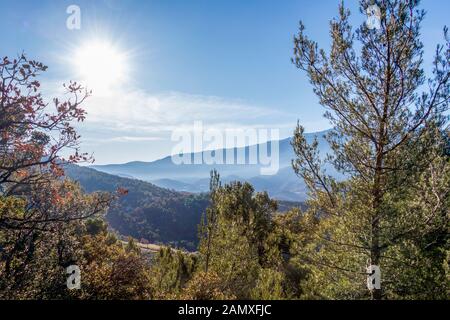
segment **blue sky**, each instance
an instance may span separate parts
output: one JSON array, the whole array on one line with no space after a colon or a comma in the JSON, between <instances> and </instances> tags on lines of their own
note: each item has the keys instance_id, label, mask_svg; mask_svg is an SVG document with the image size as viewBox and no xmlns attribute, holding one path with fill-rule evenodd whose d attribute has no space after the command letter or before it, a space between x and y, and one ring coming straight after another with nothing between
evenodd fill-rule
<instances>
[{"instance_id":1,"label":"blue sky","mask_svg":"<svg viewBox=\"0 0 450 320\"><path fill-rule=\"evenodd\" d=\"M325 48L329 46L329 20L336 16L339 0L304 1L228 0L180 0L120 1L116 0L62 1L0 1L0 34L2 42L0 55L13 55L23 50L31 57L49 65L49 71L42 79L46 95L58 95L62 83L77 76L72 57L77 48L90 41L106 40L126 56L127 81L106 95L95 94L85 104L89 119L78 129L82 135L83 151L94 152L97 163L119 163L135 160L150 161L171 153L170 132L176 128L192 126L194 121L202 120L205 126L221 128L279 128L283 138L290 135L298 118L308 131L327 130L328 124L322 117L323 109L319 106L305 75L289 63L292 52L292 37L296 33L299 19L303 21L309 35ZM434 47L442 38L442 28L448 21L450 0L424 0L421 5L428 12L422 30L426 53L426 64L430 64ZM67 17L66 8L74 3L81 8L81 30L68 30L65 26ZM362 23L366 18L357 11L357 0L346 0L346 4L352 11L354 25Z\"/></svg>"}]
</instances>

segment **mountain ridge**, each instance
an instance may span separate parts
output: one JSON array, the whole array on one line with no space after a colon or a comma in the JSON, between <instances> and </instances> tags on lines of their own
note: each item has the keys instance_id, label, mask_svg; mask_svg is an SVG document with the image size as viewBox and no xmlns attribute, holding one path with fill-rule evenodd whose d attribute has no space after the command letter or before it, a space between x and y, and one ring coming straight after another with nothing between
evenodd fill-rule
<instances>
[{"instance_id":1,"label":"mountain ridge","mask_svg":"<svg viewBox=\"0 0 450 320\"><path fill-rule=\"evenodd\" d=\"M216 169L224 182L230 182L236 180L251 182L257 191L267 191L270 196L279 200L304 202L307 197L306 187L302 180L296 176L291 166L291 162L295 156L291 144L292 136L278 141L279 145L279 171L274 175L261 175L261 164L190 164L178 165L173 163L171 155L151 162L137 161L128 162L123 164L95 165L89 167L93 169L115 175L122 175L146 181L162 187L179 191L186 191L199 193L208 191L209 185L209 175L211 170ZM318 141L320 151L323 156L331 149L323 136L330 130L305 134L307 141L311 143L315 137ZM225 156L228 149L233 151L236 160L238 152L245 152L247 161L250 148L261 145L261 144L235 148L211 150L188 154L191 159L198 155L204 157L206 152L222 152ZM329 169L331 173L337 174L330 166Z\"/></svg>"}]
</instances>

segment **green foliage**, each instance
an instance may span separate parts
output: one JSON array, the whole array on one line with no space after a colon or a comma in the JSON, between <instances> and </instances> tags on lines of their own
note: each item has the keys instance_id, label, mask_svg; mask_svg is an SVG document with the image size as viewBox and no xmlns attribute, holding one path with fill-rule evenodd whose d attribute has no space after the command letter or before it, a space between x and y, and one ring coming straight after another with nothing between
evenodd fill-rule
<instances>
[{"instance_id":1,"label":"green foliage","mask_svg":"<svg viewBox=\"0 0 450 320\"><path fill-rule=\"evenodd\" d=\"M27 298L64 297L68 295L65 286L65 267L77 261L80 256L79 246L81 236L87 232L84 222L93 217L100 216L103 210L98 207L108 201L108 196L101 194L84 195L76 184L68 181L54 181L45 185L40 184L38 189L30 188L30 197L2 197L0 206L2 213L2 226L0 232L0 245L2 249L0 253L0 289L2 297Z\"/></svg>"},{"instance_id":2,"label":"green foliage","mask_svg":"<svg viewBox=\"0 0 450 320\"><path fill-rule=\"evenodd\" d=\"M280 300L285 298L283 287L283 283L284 273L280 272L270 269L261 269L258 279L254 288L252 289L251 294L252 299L261 300Z\"/></svg>"},{"instance_id":3,"label":"green foliage","mask_svg":"<svg viewBox=\"0 0 450 320\"><path fill-rule=\"evenodd\" d=\"M192 279L189 281L179 297L180 299L193 300L229 300L237 298L231 293L229 291L221 277L215 273L210 271L209 272L199 271L193 275Z\"/></svg>"},{"instance_id":4,"label":"green foliage","mask_svg":"<svg viewBox=\"0 0 450 320\"><path fill-rule=\"evenodd\" d=\"M134 242L131 241L125 246L118 240L113 241L109 233L104 232L94 235L85 235L82 239L80 249L81 254L75 264L80 265L82 275L81 282L81 290L75 290L71 291L72 298L83 299L151 299L154 293L151 284L151 271L147 260L141 253Z\"/></svg>"},{"instance_id":5,"label":"green foliage","mask_svg":"<svg viewBox=\"0 0 450 320\"><path fill-rule=\"evenodd\" d=\"M207 274L211 272L220 278L213 277L216 283L215 287L220 283L220 288L226 290L227 294L240 299L248 299L255 295L267 295L266 289L267 281L275 281L273 277L268 280L267 277L271 277L270 268L277 268L282 264L281 253L278 247L278 239L272 219L277 207L276 202L270 199L266 193L254 193L252 186L247 183L236 182L221 187L217 175L212 173L211 204L206 213L206 224L202 226L203 234L200 244L200 252L204 273ZM277 287L277 294L281 295L281 287Z\"/></svg>"},{"instance_id":6,"label":"green foliage","mask_svg":"<svg viewBox=\"0 0 450 320\"><path fill-rule=\"evenodd\" d=\"M198 262L196 256L191 254L185 253L181 251L175 250L169 247L162 247L158 254L154 259L151 270L152 276L151 283L155 293L155 297L159 299L172 299L177 297L187 281L191 278L197 267Z\"/></svg>"}]
</instances>

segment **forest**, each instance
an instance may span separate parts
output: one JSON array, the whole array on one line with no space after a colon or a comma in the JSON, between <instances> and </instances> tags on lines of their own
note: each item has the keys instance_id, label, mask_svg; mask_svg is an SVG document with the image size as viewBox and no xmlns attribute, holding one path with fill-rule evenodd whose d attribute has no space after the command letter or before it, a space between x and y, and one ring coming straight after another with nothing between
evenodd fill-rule
<instances>
[{"instance_id":1,"label":"forest","mask_svg":"<svg viewBox=\"0 0 450 320\"><path fill-rule=\"evenodd\" d=\"M376 33L364 24L356 28L351 27L349 10L342 4L330 25L331 48L325 50L309 37L306 27L301 22L293 40L292 65L307 76L332 128L325 135L332 151L325 158L319 154L317 140L307 143L301 119L293 130L292 148L296 157L292 161L292 169L308 188L308 200L300 206L283 206L265 192L256 192L248 182L221 183L220 171L212 170L209 192L197 195L172 191L136 180L116 177L76 165L91 162L92 157L84 152L76 127L89 116L83 108L93 93L78 82L70 81L64 86L66 99L47 101L41 90L40 76L49 68L24 53L0 59L0 299L164 299L211 300L247 299L268 300L300 299L377 300L445 300L449 299L450 140L449 114L450 90L450 36L446 27L442 33L442 44L437 46L431 73L425 72L421 24L426 17L417 0L388 0L380 3L381 15L380 30ZM80 289L68 289L66 268L77 265L82 275ZM381 272L381 285L367 289L367 269L375 265ZM139 247L144 242L166 243L157 253L148 254ZM347 179L334 179L323 167L330 164ZM371 1L361 0L362 11Z\"/></svg>"}]
</instances>

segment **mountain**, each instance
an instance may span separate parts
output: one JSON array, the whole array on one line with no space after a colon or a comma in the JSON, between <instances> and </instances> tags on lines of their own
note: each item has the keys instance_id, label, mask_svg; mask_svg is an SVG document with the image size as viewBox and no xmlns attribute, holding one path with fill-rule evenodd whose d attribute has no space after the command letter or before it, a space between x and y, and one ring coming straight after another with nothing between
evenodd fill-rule
<instances>
[{"instance_id":1,"label":"mountain","mask_svg":"<svg viewBox=\"0 0 450 320\"><path fill-rule=\"evenodd\" d=\"M136 161L123 164L95 165L90 167L99 171L115 175L132 177L153 183L158 186L178 191L205 192L209 189L209 177L211 169L216 169L220 174L223 182L229 182L235 180L248 181L255 187L256 191L267 191L271 197L281 200L303 202L307 197L305 184L295 175L290 164L294 156L290 138L279 140L279 171L273 175L261 175L261 169L265 167L259 164L221 164L217 165L201 164L175 164L170 156L151 162L142 162ZM213 154L222 154L225 160L229 151L233 153L232 163L237 163L237 154L245 153L245 159L248 163L250 149L254 146L258 150L264 146L260 145L238 148L213 150ZM331 150L323 136L329 131L323 131L304 135L308 142L312 142L314 138L318 138L318 146L322 157ZM193 163L196 158L205 159L205 155L212 151L205 151L200 153L192 153L185 155ZM339 176L332 167L327 167L327 172L332 175ZM275 142L270 142L270 146Z\"/></svg>"}]
</instances>

